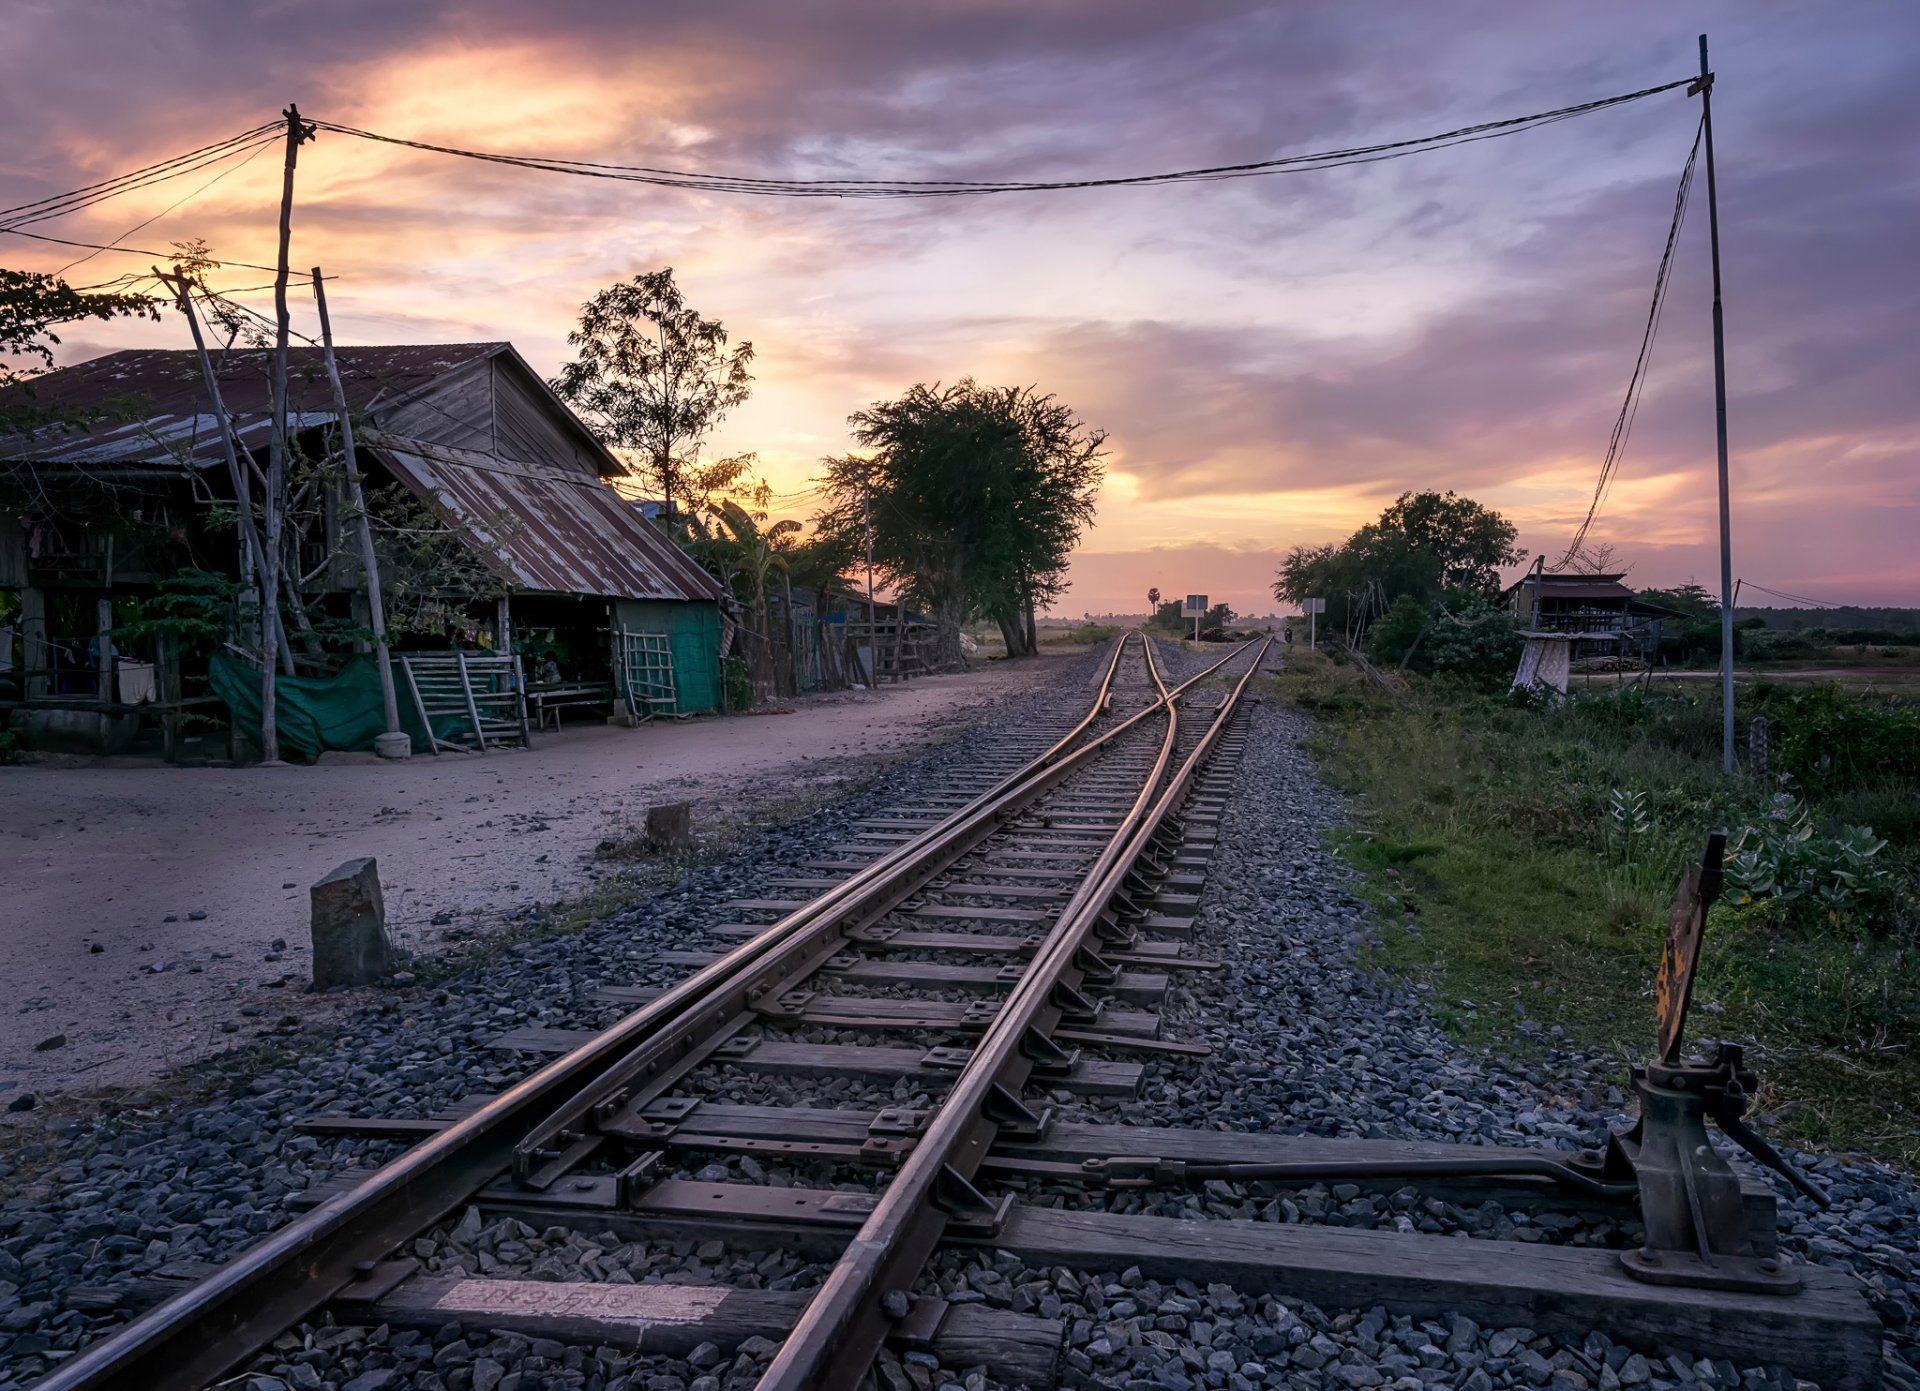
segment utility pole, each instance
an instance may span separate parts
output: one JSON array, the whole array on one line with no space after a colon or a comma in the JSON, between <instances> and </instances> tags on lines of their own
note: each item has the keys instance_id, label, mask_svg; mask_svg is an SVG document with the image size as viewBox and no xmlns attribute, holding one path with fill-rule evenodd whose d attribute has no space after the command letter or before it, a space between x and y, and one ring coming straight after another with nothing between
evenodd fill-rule
<instances>
[{"instance_id":1,"label":"utility pole","mask_svg":"<svg viewBox=\"0 0 1920 1391\"><path fill-rule=\"evenodd\" d=\"M1699 35L1700 76L1688 89L1690 95L1698 94L1702 101L1702 130L1706 167L1712 290L1712 326L1716 412L1721 584L1723 771L1731 776L1736 770L1734 728L1734 602L1730 531L1730 497L1726 375L1715 157L1711 112L1712 72L1709 67L1707 35Z\"/></svg>"},{"instance_id":2,"label":"utility pole","mask_svg":"<svg viewBox=\"0 0 1920 1391\"><path fill-rule=\"evenodd\" d=\"M868 610L868 637L869 667L867 677L869 688L877 686L877 611L875 605L874 572L874 542L871 497L871 480L872 462L868 459L863 468L863 514L865 538L866 583Z\"/></svg>"},{"instance_id":3,"label":"utility pole","mask_svg":"<svg viewBox=\"0 0 1920 1391\"><path fill-rule=\"evenodd\" d=\"M271 377L272 419L268 475L264 508L264 575L262 705L262 759L269 764L279 762L276 673L273 662L280 628L278 609L285 485L290 440L287 427L289 310L287 298L293 193L299 146L316 132L300 118L296 105L290 104L284 113L287 125L275 288L276 338Z\"/></svg>"},{"instance_id":4,"label":"utility pole","mask_svg":"<svg viewBox=\"0 0 1920 1391\"><path fill-rule=\"evenodd\" d=\"M317 265L311 270L321 333L323 355L332 391L340 432L349 502L356 516L359 548L367 589L369 612L382 695L385 733L375 739L376 753L389 758L404 758L412 752L410 738L400 730L397 699L389 656L381 582L371 523L365 502L348 405L336 358L321 270Z\"/></svg>"}]
</instances>

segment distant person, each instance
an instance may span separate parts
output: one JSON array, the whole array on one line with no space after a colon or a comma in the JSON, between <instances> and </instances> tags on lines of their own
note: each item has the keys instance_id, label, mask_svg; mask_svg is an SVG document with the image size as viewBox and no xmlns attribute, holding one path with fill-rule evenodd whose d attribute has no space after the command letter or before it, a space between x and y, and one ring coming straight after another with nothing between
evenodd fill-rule
<instances>
[{"instance_id":1,"label":"distant person","mask_svg":"<svg viewBox=\"0 0 1920 1391\"><path fill-rule=\"evenodd\" d=\"M562 675L554 654L550 651L544 658L539 670L539 679L542 683L551 684L556 684L562 681Z\"/></svg>"},{"instance_id":2,"label":"distant person","mask_svg":"<svg viewBox=\"0 0 1920 1391\"><path fill-rule=\"evenodd\" d=\"M1290 624L1283 629L1283 634L1284 642L1290 646L1293 641L1293 631Z\"/></svg>"}]
</instances>

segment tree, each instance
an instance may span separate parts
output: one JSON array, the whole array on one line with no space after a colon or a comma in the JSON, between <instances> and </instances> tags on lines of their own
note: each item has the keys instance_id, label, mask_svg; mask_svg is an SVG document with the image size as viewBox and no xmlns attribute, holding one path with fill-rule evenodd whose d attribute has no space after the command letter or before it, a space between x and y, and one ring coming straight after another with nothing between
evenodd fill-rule
<instances>
[{"instance_id":1,"label":"tree","mask_svg":"<svg viewBox=\"0 0 1920 1391\"><path fill-rule=\"evenodd\" d=\"M48 423L83 424L44 411L33 405L30 381L53 366L53 350L61 341L54 329L62 324L130 317L159 319L158 301L146 295L120 292L82 293L54 275L0 268L0 391L6 392L6 400L0 406L0 432L25 431Z\"/></svg>"},{"instance_id":2,"label":"tree","mask_svg":"<svg viewBox=\"0 0 1920 1391\"><path fill-rule=\"evenodd\" d=\"M1154 626L1176 634L1186 631L1188 626L1183 617L1183 604L1177 600L1160 603L1155 610L1151 620Z\"/></svg>"},{"instance_id":3,"label":"tree","mask_svg":"<svg viewBox=\"0 0 1920 1391\"><path fill-rule=\"evenodd\" d=\"M828 460L819 530L849 545L863 544L870 518L875 565L912 603L935 613L950 648L942 658L958 661L957 629L975 613L990 617L1000 626L1010 657L1032 652L1035 611L1065 592L1068 555L1092 519L1102 467L1104 432L1088 428L1067 406L1033 388L983 387L969 377L949 387L918 384L896 401L879 402L849 417L855 441L866 452Z\"/></svg>"},{"instance_id":4,"label":"tree","mask_svg":"<svg viewBox=\"0 0 1920 1391\"><path fill-rule=\"evenodd\" d=\"M1631 566L1622 566L1616 571L1616 548L1612 542L1600 540L1583 540L1564 558L1564 563L1550 568L1561 571L1591 575L1625 573Z\"/></svg>"},{"instance_id":5,"label":"tree","mask_svg":"<svg viewBox=\"0 0 1920 1391\"><path fill-rule=\"evenodd\" d=\"M1211 606L1205 613L1201 620L1202 631L1216 628L1224 629L1231 625L1236 616L1229 605L1223 602Z\"/></svg>"},{"instance_id":6,"label":"tree","mask_svg":"<svg viewBox=\"0 0 1920 1391\"><path fill-rule=\"evenodd\" d=\"M1500 567L1518 563L1526 554L1514 544L1518 529L1497 512L1450 491L1446 493L1404 493L1375 520L1360 528L1341 544L1294 548L1287 556L1273 586L1276 598L1296 602L1317 596L1326 599L1328 623L1359 626L1403 596L1429 605L1445 595L1492 594L1498 591Z\"/></svg>"},{"instance_id":7,"label":"tree","mask_svg":"<svg viewBox=\"0 0 1920 1391\"><path fill-rule=\"evenodd\" d=\"M1149 622L1151 622L1160 605L1161 599L1161 591L1156 587L1150 587L1147 592L1148 614Z\"/></svg>"},{"instance_id":8,"label":"tree","mask_svg":"<svg viewBox=\"0 0 1920 1391\"><path fill-rule=\"evenodd\" d=\"M675 496L685 497L690 474L711 493L732 485L744 470L747 455L703 467L719 474L702 478L699 452L709 431L750 395L752 344L744 342L729 348L725 327L688 307L668 267L604 289L582 307L580 323L567 339L580 353L551 384L557 395L581 411L609 446L634 454L640 479L664 498L667 523L671 528Z\"/></svg>"}]
</instances>

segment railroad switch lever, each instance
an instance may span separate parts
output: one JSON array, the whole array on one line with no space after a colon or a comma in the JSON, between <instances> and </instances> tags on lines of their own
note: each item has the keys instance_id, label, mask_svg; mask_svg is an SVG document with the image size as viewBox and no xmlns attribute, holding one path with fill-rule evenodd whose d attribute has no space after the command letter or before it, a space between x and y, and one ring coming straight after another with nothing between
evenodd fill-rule
<instances>
[{"instance_id":1,"label":"railroad switch lever","mask_svg":"<svg viewBox=\"0 0 1920 1391\"><path fill-rule=\"evenodd\" d=\"M1823 1207L1829 1202L1824 1192L1747 1125L1742 1116L1759 1080L1745 1065L1742 1047L1722 1042L1708 1058L1655 1063L1633 1069L1633 1083L1642 1112L1632 1128L1612 1134L1601 1169L1608 1177L1631 1174L1637 1186L1645 1233L1643 1246L1620 1253L1627 1274L1650 1283L1765 1293L1791 1293L1801 1288L1803 1279L1780 1259L1757 1252L1737 1174L1712 1145L1705 1125L1709 1119L1758 1161L1778 1173Z\"/></svg>"},{"instance_id":2,"label":"railroad switch lever","mask_svg":"<svg viewBox=\"0 0 1920 1391\"><path fill-rule=\"evenodd\" d=\"M1782 1175L1815 1201L1825 1205L1826 1195L1747 1125L1742 1116L1759 1082L1738 1045L1721 1042L1707 1058L1682 1059L1685 1025L1709 912L1722 891L1725 835L1709 834L1701 860L1682 878L1670 914L1668 932L1656 978L1657 1032L1655 1060L1631 1073L1641 1112L1631 1129L1613 1132L1595 1175L1636 1181L1645 1234L1643 1246L1620 1253L1627 1274L1650 1283L1765 1293L1792 1293L1802 1287L1802 1278L1773 1255L1759 1255L1748 1220L1738 1175L1712 1145L1705 1126L1709 1119L1765 1166Z\"/></svg>"}]
</instances>

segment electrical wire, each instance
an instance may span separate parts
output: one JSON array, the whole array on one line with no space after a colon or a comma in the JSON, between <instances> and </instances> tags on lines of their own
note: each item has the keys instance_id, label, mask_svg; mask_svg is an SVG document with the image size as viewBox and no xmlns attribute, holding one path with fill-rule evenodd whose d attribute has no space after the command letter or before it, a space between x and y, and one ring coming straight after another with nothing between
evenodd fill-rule
<instances>
[{"instance_id":1,"label":"electrical wire","mask_svg":"<svg viewBox=\"0 0 1920 1391\"><path fill-rule=\"evenodd\" d=\"M0 219L12 218L16 214L103 190L168 169L187 161L236 145L280 127L279 121L261 125L214 143L172 158L103 181L0 210Z\"/></svg>"},{"instance_id":2,"label":"electrical wire","mask_svg":"<svg viewBox=\"0 0 1920 1391\"><path fill-rule=\"evenodd\" d=\"M152 260L171 260L177 253L116 246L57 237L8 227L0 227L0 233L24 237L53 244L140 256ZM226 267L237 267L277 273L277 266L223 259L216 264Z\"/></svg>"},{"instance_id":3,"label":"electrical wire","mask_svg":"<svg viewBox=\"0 0 1920 1391\"><path fill-rule=\"evenodd\" d=\"M94 250L68 263L53 273L57 278L63 276L75 266L90 260L105 250L117 249L120 243L187 203L227 177L245 167L264 149L277 141L268 140L256 143L242 160L217 174L205 183L160 211L137 224L104 248Z\"/></svg>"},{"instance_id":4,"label":"electrical wire","mask_svg":"<svg viewBox=\"0 0 1920 1391\"><path fill-rule=\"evenodd\" d=\"M319 119L311 122L317 129L407 148L553 173L756 196L873 198L961 196L1214 181L1338 167L1371 162L1509 134L1642 99L1687 85L1692 79L1682 79L1627 93L1521 117L1482 123L1434 135L1245 163L1127 176L1048 181L997 180L987 181L909 179L795 179L721 174L479 151L382 134Z\"/></svg>"},{"instance_id":5,"label":"electrical wire","mask_svg":"<svg viewBox=\"0 0 1920 1391\"><path fill-rule=\"evenodd\" d=\"M1776 598L1785 599L1792 603L1821 608L1838 608L1855 606L1789 593L1766 587L1750 580L1743 579L1738 582L1740 587L1751 588Z\"/></svg>"},{"instance_id":6,"label":"electrical wire","mask_svg":"<svg viewBox=\"0 0 1920 1391\"><path fill-rule=\"evenodd\" d=\"M1678 184L1666 242L1656 272L1654 291L1642 339L1621 407L1613 425L1592 500L1584 518L1562 557L1550 568L1558 572L1574 562L1610 488L1639 407L1652 348L1656 337L1670 279L1674 252L1685 215L1704 128L1704 121L1697 125L1695 136Z\"/></svg>"},{"instance_id":7,"label":"electrical wire","mask_svg":"<svg viewBox=\"0 0 1920 1391\"><path fill-rule=\"evenodd\" d=\"M184 176L219 162L237 151L258 144L272 144L278 137L268 128L266 133L256 130L153 167L100 184L52 196L0 212L0 221L9 226L19 226L63 216L136 190Z\"/></svg>"}]
</instances>

